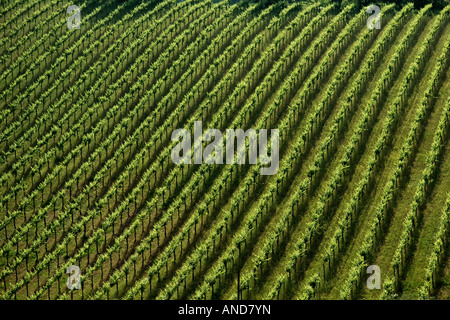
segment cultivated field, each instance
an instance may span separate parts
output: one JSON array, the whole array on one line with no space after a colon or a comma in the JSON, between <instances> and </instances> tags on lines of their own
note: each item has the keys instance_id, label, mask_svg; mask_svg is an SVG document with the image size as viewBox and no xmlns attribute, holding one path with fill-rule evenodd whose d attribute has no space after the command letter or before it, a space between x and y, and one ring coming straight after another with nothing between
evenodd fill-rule
<instances>
[{"instance_id":1,"label":"cultivated field","mask_svg":"<svg viewBox=\"0 0 450 320\"><path fill-rule=\"evenodd\" d=\"M2 1L0 23L0 299L360 299L423 298L450 299L449 223L450 219L450 8L381 5L381 30L367 27L367 8L303 2L262 3L194 0L136 1L79 1L81 28L69 29L68 0ZM193 132L194 122L202 120L204 129L279 129L279 168L275 175L260 175L262 164L174 164L172 132L179 127ZM366 284L368 265L379 266L381 289L369 289ZM72 265L79 266L81 287L69 289L67 268Z\"/></svg>"}]
</instances>

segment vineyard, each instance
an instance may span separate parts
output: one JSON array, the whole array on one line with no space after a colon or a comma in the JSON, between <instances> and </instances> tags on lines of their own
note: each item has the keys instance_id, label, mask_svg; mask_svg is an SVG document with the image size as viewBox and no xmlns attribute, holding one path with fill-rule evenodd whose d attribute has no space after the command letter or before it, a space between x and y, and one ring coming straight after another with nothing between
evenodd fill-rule
<instances>
[{"instance_id":1,"label":"vineyard","mask_svg":"<svg viewBox=\"0 0 450 320\"><path fill-rule=\"evenodd\" d=\"M381 28L369 28L367 7L310 1L259 1L166 0L132 1L2 0L0 24L0 300L195 299L450 299L450 129L450 7L380 4ZM279 129L279 164L275 175L261 175L264 164L174 163L170 155L178 143L171 134L181 127L192 133L197 120L207 129ZM379 266L380 288L367 287L367 267ZM76 4L80 13L79 28L71 28L67 8ZM79 287L69 287L70 266L79 267ZM203 149L210 143L200 140ZM249 156L249 141L244 150Z\"/></svg>"}]
</instances>

